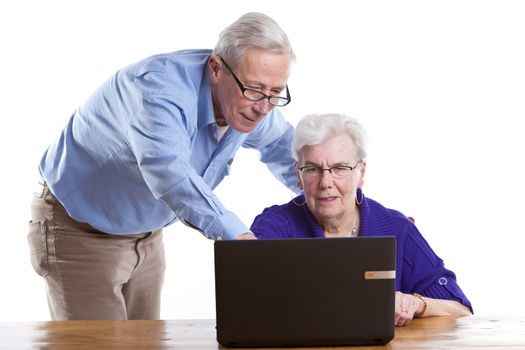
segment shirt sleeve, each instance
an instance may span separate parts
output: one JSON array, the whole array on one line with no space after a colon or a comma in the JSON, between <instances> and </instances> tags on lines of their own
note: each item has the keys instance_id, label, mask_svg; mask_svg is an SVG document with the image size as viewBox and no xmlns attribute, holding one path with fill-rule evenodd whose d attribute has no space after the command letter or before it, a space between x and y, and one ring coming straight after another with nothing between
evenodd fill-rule
<instances>
[{"instance_id":1,"label":"shirt sleeve","mask_svg":"<svg viewBox=\"0 0 525 350\"><path fill-rule=\"evenodd\" d=\"M248 137L242 145L246 148L255 148L259 150L260 154L260 160L265 163L274 176L289 189L295 193L299 193L297 177L294 167L295 162L292 156L292 144L294 131L294 127L286 121L280 111L275 107L268 116L263 119L252 133Z\"/></svg>"},{"instance_id":2,"label":"shirt sleeve","mask_svg":"<svg viewBox=\"0 0 525 350\"><path fill-rule=\"evenodd\" d=\"M402 244L403 258L401 289L403 293L416 293L432 298L450 300L456 301L466 306L472 311L472 305L458 284L455 273L445 267L443 260L437 256L418 230L415 225L407 221L405 234L402 242L397 243Z\"/></svg>"},{"instance_id":3,"label":"shirt sleeve","mask_svg":"<svg viewBox=\"0 0 525 350\"><path fill-rule=\"evenodd\" d=\"M155 197L165 203L175 214L187 224L198 229L211 239L234 239L240 234L249 231L237 216L225 208L209 187L190 164L192 128L196 128L196 123L190 119L197 114L197 97L191 87L179 86L173 84L184 84L176 81L158 86L160 78L153 75L141 77L136 83L142 93L138 98L138 107L128 130L130 143L144 180ZM166 85L176 86L175 91L170 90Z\"/></svg>"}]
</instances>

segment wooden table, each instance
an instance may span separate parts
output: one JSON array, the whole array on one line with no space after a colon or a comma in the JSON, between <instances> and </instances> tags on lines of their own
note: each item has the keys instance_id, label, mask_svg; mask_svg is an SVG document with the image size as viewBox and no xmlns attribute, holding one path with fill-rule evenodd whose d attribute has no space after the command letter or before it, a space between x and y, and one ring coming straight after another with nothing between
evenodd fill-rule
<instances>
[{"instance_id":1,"label":"wooden table","mask_svg":"<svg viewBox=\"0 0 525 350\"><path fill-rule=\"evenodd\" d=\"M202 350L222 348L215 340L215 320L172 320L170 321L65 321L0 323L0 349L50 349L54 350L71 349L77 350L90 349L143 349L154 350L159 349ZM359 350L379 349L525 349L525 317L493 317L469 316L456 319L447 317L439 317L415 320L407 327L397 328L394 340L385 346L355 347ZM334 349L347 349L350 347L338 347Z\"/></svg>"}]
</instances>

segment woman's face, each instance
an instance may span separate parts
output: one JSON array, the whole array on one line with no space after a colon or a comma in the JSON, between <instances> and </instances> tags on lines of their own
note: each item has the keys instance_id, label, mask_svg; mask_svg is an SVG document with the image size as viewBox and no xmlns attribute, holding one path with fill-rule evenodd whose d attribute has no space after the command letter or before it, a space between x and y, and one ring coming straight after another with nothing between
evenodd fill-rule
<instances>
[{"instance_id":1,"label":"woman's face","mask_svg":"<svg viewBox=\"0 0 525 350\"><path fill-rule=\"evenodd\" d=\"M300 153L297 167L312 166L328 169L337 166L349 166L353 167L358 163L356 168L343 178L336 178L328 171L324 171L318 176L308 176L298 169L299 187L304 190L307 205L314 216L322 227L344 222L353 219L356 193L357 188L363 186L366 163L359 161L353 139L345 134L331 136L320 144L303 147Z\"/></svg>"}]
</instances>

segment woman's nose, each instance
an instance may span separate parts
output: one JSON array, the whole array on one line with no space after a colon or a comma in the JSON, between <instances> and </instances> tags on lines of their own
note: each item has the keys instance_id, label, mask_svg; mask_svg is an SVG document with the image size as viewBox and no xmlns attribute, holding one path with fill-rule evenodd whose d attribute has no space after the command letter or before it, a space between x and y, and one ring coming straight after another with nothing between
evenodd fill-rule
<instances>
[{"instance_id":1,"label":"woman's nose","mask_svg":"<svg viewBox=\"0 0 525 350\"><path fill-rule=\"evenodd\" d=\"M332 187L334 180L332 174L329 170L325 169L325 171L322 171L320 179L320 185L323 189L324 188Z\"/></svg>"}]
</instances>

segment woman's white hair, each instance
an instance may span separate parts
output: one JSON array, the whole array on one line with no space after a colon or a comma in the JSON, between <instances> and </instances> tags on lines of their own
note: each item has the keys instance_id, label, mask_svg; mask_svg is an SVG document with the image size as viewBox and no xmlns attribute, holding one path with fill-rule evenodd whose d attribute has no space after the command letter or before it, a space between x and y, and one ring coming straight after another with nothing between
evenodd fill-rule
<instances>
[{"instance_id":1,"label":"woman's white hair","mask_svg":"<svg viewBox=\"0 0 525 350\"><path fill-rule=\"evenodd\" d=\"M299 161L300 153L303 147L322 143L330 137L337 135L345 134L352 138L355 144L358 159L365 160L367 155L366 148L366 132L360 123L355 118L342 114L329 113L325 114L310 114L301 119L296 128L294 136L292 150L294 160Z\"/></svg>"},{"instance_id":2,"label":"woman's white hair","mask_svg":"<svg viewBox=\"0 0 525 350\"><path fill-rule=\"evenodd\" d=\"M233 23L224 29L219 35L219 39L212 53L220 56L233 67L237 66L246 49L254 47L267 50L278 53L283 53L288 54L292 61L295 61L295 55L293 51L288 37L275 20L264 14L255 12L251 12L242 16Z\"/></svg>"}]
</instances>

